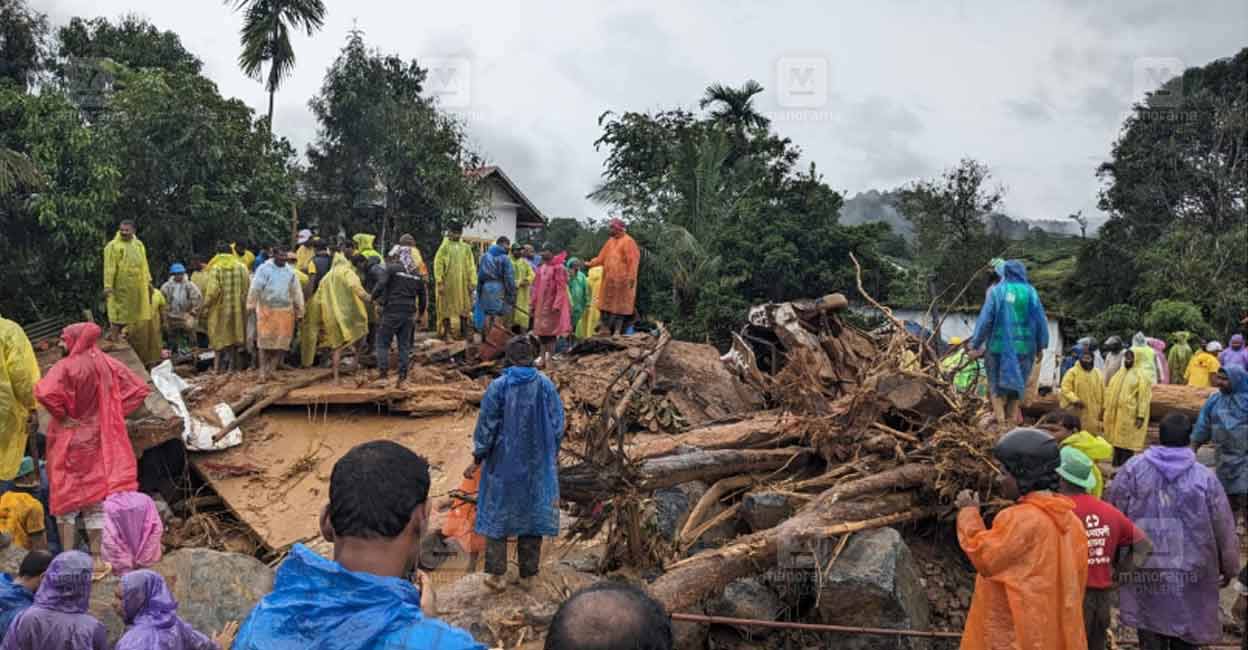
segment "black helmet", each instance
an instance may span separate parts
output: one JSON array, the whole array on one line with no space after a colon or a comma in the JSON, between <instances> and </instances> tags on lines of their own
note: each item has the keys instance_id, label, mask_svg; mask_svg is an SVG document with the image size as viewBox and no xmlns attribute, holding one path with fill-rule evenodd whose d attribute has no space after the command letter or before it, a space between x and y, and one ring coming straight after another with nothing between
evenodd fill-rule
<instances>
[{"instance_id":1,"label":"black helmet","mask_svg":"<svg viewBox=\"0 0 1248 650\"><path fill-rule=\"evenodd\" d=\"M1085 351L1094 351L1098 349L1098 343L1095 337L1088 336L1082 338L1077 341L1077 344L1082 345Z\"/></svg>"},{"instance_id":2,"label":"black helmet","mask_svg":"<svg viewBox=\"0 0 1248 650\"><path fill-rule=\"evenodd\" d=\"M1120 337L1116 336L1110 336L1105 341L1102 347L1102 349L1112 352L1117 352L1123 349L1123 343Z\"/></svg>"},{"instance_id":3,"label":"black helmet","mask_svg":"<svg viewBox=\"0 0 1248 650\"><path fill-rule=\"evenodd\" d=\"M1051 489L1056 485L1056 470L1060 464L1060 445L1049 433L1035 428L1017 428L1010 431L1000 438L993 449L993 455L1018 482L1020 490L1023 494L1038 490Z\"/></svg>"}]
</instances>

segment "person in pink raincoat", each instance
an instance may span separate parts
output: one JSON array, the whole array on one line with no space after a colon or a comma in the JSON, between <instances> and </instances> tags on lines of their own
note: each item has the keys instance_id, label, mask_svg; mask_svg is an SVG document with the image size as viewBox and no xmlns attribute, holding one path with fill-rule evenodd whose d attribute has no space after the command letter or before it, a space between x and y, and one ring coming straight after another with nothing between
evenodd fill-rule
<instances>
[{"instance_id":1,"label":"person in pink raincoat","mask_svg":"<svg viewBox=\"0 0 1248 650\"><path fill-rule=\"evenodd\" d=\"M140 492L126 491L110 495L104 502L105 527L103 533L101 552L104 560L110 564L115 574L122 576L130 572L152 566L159 562L162 556L163 524L152 498Z\"/></svg>"},{"instance_id":2,"label":"person in pink raincoat","mask_svg":"<svg viewBox=\"0 0 1248 650\"><path fill-rule=\"evenodd\" d=\"M557 338L571 334L571 306L568 290L568 275L564 264L567 254L563 252L556 256L548 247L542 250L542 264L537 270L531 297L532 304L533 334L540 338L542 357L539 363L543 367L549 367Z\"/></svg>"},{"instance_id":3,"label":"person in pink raincoat","mask_svg":"<svg viewBox=\"0 0 1248 650\"><path fill-rule=\"evenodd\" d=\"M1167 346L1164 340L1149 337L1147 340L1148 345L1155 351L1156 367L1156 379L1158 384L1170 384L1170 369L1165 351Z\"/></svg>"}]
</instances>

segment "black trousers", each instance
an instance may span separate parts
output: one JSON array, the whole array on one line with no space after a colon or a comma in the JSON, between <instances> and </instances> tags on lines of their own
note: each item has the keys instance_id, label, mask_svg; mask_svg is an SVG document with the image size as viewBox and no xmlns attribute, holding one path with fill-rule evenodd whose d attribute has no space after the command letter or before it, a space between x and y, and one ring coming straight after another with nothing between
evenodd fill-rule
<instances>
[{"instance_id":1,"label":"black trousers","mask_svg":"<svg viewBox=\"0 0 1248 650\"><path fill-rule=\"evenodd\" d=\"M1112 467L1119 467L1127 462L1130 458L1134 456L1135 452L1132 450L1115 447L1114 448L1112 459Z\"/></svg>"},{"instance_id":2,"label":"black trousers","mask_svg":"<svg viewBox=\"0 0 1248 650\"><path fill-rule=\"evenodd\" d=\"M397 338L399 361L398 376L405 379L408 371L410 352L413 340L414 326L414 312L393 312L383 314L376 338L376 353L378 369L384 373L388 371L390 346L393 339Z\"/></svg>"},{"instance_id":3,"label":"black trousers","mask_svg":"<svg viewBox=\"0 0 1248 650\"><path fill-rule=\"evenodd\" d=\"M520 577L526 578L538 575L541 556L542 536L519 536L517 540L519 568ZM507 539L487 538L485 553L485 573L500 576L505 574L507 570Z\"/></svg>"},{"instance_id":4,"label":"black trousers","mask_svg":"<svg viewBox=\"0 0 1248 650\"><path fill-rule=\"evenodd\" d=\"M1098 589L1088 588L1085 593L1085 597L1083 609L1088 650L1105 650L1107 646L1108 629L1111 623L1111 607L1114 593L1112 589Z\"/></svg>"},{"instance_id":5,"label":"black trousers","mask_svg":"<svg viewBox=\"0 0 1248 650\"><path fill-rule=\"evenodd\" d=\"M1141 650L1196 650L1199 646L1184 641L1176 637L1165 636L1138 628L1137 632Z\"/></svg>"}]
</instances>

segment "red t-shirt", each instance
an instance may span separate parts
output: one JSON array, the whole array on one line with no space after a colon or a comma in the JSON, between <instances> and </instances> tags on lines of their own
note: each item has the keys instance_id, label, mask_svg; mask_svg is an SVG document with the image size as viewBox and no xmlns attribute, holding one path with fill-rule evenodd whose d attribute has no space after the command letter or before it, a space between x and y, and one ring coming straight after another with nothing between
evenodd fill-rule
<instances>
[{"instance_id":1,"label":"red t-shirt","mask_svg":"<svg viewBox=\"0 0 1248 650\"><path fill-rule=\"evenodd\" d=\"M1075 502L1074 512L1084 523L1088 539L1088 574L1087 587L1094 589L1107 589L1113 587L1112 572L1112 564L1118 549L1137 543L1145 538L1145 534L1132 523L1128 518L1112 505L1090 494L1082 494L1069 497Z\"/></svg>"}]
</instances>

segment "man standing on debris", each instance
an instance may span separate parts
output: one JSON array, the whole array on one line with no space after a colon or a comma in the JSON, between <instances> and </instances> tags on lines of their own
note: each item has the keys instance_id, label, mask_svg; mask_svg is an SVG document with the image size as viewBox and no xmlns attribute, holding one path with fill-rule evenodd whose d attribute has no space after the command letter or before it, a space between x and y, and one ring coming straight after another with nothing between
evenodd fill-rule
<instances>
[{"instance_id":1,"label":"man standing on debris","mask_svg":"<svg viewBox=\"0 0 1248 650\"><path fill-rule=\"evenodd\" d=\"M1060 386L1060 405L1062 409L1078 409L1080 420L1085 431L1099 435L1102 431L1102 413L1105 385L1101 372L1096 369L1092 351L1077 344L1074 349L1077 362L1062 378Z\"/></svg>"},{"instance_id":2,"label":"man standing on debris","mask_svg":"<svg viewBox=\"0 0 1248 650\"><path fill-rule=\"evenodd\" d=\"M101 351L97 345L101 332L99 326L90 322L71 325L63 330L62 339L69 354L54 365L35 388L35 397L52 418L48 428L48 469L51 487L51 510L61 529L61 541L66 549L75 548L77 521L83 518L93 556L98 557L105 522L101 503L112 493L137 490L137 464L124 419L141 405L149 392L146 382L120 362Z\"/></svg>"},{"instance_id":3,"label":"man standing on debris","mask_svg":"<svg viewBox=\"0 0 1248 650\"><path fill-rule=\"evenodd\" d=\"M332 351L332 364L335 384L339 382L339 374L342 352L363 343L368 331L368 303L372 299L365 290L353 265L342 252L334 256L333 266L321 283L309 309L315 311L318 317L305 320L305 336L302 361L305 366L311 365L312 359L315 355L317 342L323 340ZM361 349L356 348L356 368L360 367Z\"/></svg>"},{"instance_id":4,"label":"man standing on debris","mask_svg":"<svg viewBox=\"0 0 1248 650\"><path fill-rule=\"evenodd\" d=\"M517 289L514 269L508 254L510 243L508 237L500 237L495 244L491 245L482 258L479 266L477 283L481 308L485 316L483 330L487 337L493 328L496 321L501 322L514 310L517 299Z\"/></svg>"},{"instance_id":5,"label":"man standing on debris","mask_svg":"<svg viewBox=\"0 0 1248 650\"><path fill-rule=\"evenodd\" d=\"M103 256L104 260L103 278L110 328L108 339L114 341L118 340L124 327L151 319L150 291L152 279L144 245L136 236L136 228L133 221L125 220L120 223L118 233L105 247Z\"/></svg>"},{"instance_id":6,"label":"man standing on debris","mask_svg":"<svg viewBox=\"0 0 1248 650\"><path fill-rule=\"evenodd\" d=\"M40 379L41 373L33 348L23 329L16 322L0 317L0 431L5 434L0 436L0 482L11 482L17 477L26 453L30 415L36 409L35 388Z\"/></svg>"},{"instance_id":7,"label":"man standing on debris","mask_svg":"<svg viewBox=\"0 0 1248 650\"><path fill-rule=\"evenodd\" d=\"M962 650L1004 650L1014 648L1043 648L1047 650L1082 650L1086 645L1083 611L1084 593L1088 575L1088 543L1083 524L1074 513L1074 502L1055 493L1060 456L1058 443L1048 434L1037 429L1021 428L1003 435L992 451L1006 472L1001 493L1008 498L1020 497L1017 503L998 512L991 529L987 528L980 513L978 495L965 489L956 498L958 540L978 573L962 639Z\"/></svg>"},{"instance_id":8,"label":"man standing on debris","mask_svg":"<svg viewBox=\"0 0 1248 650\"><path fill-rule=\"evenodd\" d=\"M531 320L531 288L535 278L535 271L523 252L528 247L514 244L511 253L511 258L516 286L516 298L512 321L513 326L518 328L522 331L526 331L530 328Z\"/></svg>"},{"instance_id":9,"label":"man standing on debris","mask_svg":"<svg viewBox=\"0 0 1248 650\"><path fill-rule=\"evenodd\" d=\"M473 464L464 472L468 478L480 467L481 475L475 531L487 538L485 557L486 585L495 590L505 589L507 566L507 540L517 536L520 585L526 590L531 588L531 579L539 573L542 538L557 536L559 528L558 457L565 427L563 403L552 381L533 367L534 351L529 338L519 335L507 343L506 356L509 366L489 387L483 399L474 436Z\"/></svg>"},{"instance_id":10,"label":"man standing on debris","mask_svg":"<svg viewBox=\"0 0 1248 650\"><path fill-rule=\"evenodd\" d=\"M532 304L533 334L539 338L541 345L541 359L538 364L549 370L552 356L559 338L569 335L572 331L571 310L568 287L568 273L564 264L566 252L555 256L549 246L544 246L542 253L543 264L538 268L532 294Z\"/></svg>"},{"instance_id":11,"label":"man standing on debris","mask_svg":"<svg viewBox=\"0 0 1248 650\"><path fill-rule=\"evenodd\" d=\"M1036 290L1028 281L1025 268L1019 260L998 262L995 269L1000 281L990 289L977 321L970 345L973 356L983 355L986 348L985 364L994 412L998 425L1003 427L1016 420L1019 403L1025 393L1033 364L1039 362L1049 343L1049 334L1046 314Z\"/></svg>"},{"instance_id":12,"label":"man standing on debris","mask_svg":"<svg viewBox=\"0 0 1248 650\"><path fill-rule=\"evenodd\" d=\"M1115 447L1113 462L1114 467L1122 466L1134 453L1144 449L1150 415L1152 385L1142 369L1135 364L1135 349L1129 349L1124 353L1122 365L1106 389L1103 422L1104 437Z\"/></svg>"},{"instance_id":13,"label":"man standing on debris","mask_svg":"<svg viewBox=\"0 0 1248 650\"><path fill-rule=\"evenodd\" d=\"M584 265L578 258L573 257L568 259L565 265L569 276L568 287L571 309L571 322L574 334L578 328L590 302L590 293Z\"/></svg>"},{"instance_id":14,"label":"man standing on debris","mask_svg":"<svg viewBox=\"0 0 1248 650\"><path fill-rule=\"evenodd\" d=\"M617 218L610 221L610 237L597 256L587 264L588 268L604 267L604 275L599 304L603 330L612 335L621 335L629 328L634 316L640 257L640 250L633 238L627 234L624 222Z\"/></svg>"},{"instance_id":15,"label":"man standing on debris","mask_svg":"<svg viewBox=\"0 0 1248 650\"><path fill-rule=\"evenodd\" d=\"M1088 576L1083 612L1089 650L1105 650L1111 620L1111 610L1114 598L1114 575L1128 573L1147 558L1153 549L1147 536L1116 508L1089 493L1097 484L1093 461L1077 448L1067 446L1061 449L1061 464L1057 471L1060 478L1059 493L1075 502L1075 513L1084 524L1088 540Z\"/></svg>"},{"instance_id":16,"label":"man standing on debris","mask_svg":"<svg viewBox=\"0 0 1248 650\"><path fill-rule=\"evenodd\" d=\"M425 284L421 276L411 271L402 261L398 254L392 251L385 268L386 273L373 289L372 300L381 306L381 317L376 339L376 357L381 380L387 379L390 355L389 351L392 340L397 339L398 351L398 385L402 386L407 377L410 351L416 322L424 317L427 306L427 296Z\"/></svg>"},{"instance_id":17,"label":"man standing on debris","mask_svg":"<svg viewBox=\"0 0 1248 650\"><path fill-rule=\"evenodd\" d=\"M1154 446L1129 461L1114 477L1107 493L1108 501L1145 531L1154 546L1154 553L1131 574L1123 577L1120 593L1120 619L1123 625L1137 628L1141 649L1152 650L1192 648L1218 641L1223 634L1219 614L1219 588L1227 586L1240 570L1240 552L1234 517L1222 485L1211 471L1199 463L1190 445L1191 421L1183 414L1170 414L1160 423L1160 446Z\"/></svg>"},{"instance_id":18,"label":"man standing on debris","mask_svg":"<svg viewBox=\"0 0 1248 650\"><path fill-rule=\"evenodd\" d=\"M196 318L203 302L203 295L199 287L187 278L187 269L180 263L174 263L170 269L171 277L162 285L161 290L167 306L167 313L164 322L169 334L169 345L176 352L186 352L194 347L194 339Z\"/></svg>"},{"instance_id":19,"label":"man standing on debris","mask_svg":"<svg viewBox=\"0 0 1248 650\"><path fill-rule=\"evenodd\" d=\"M463 226L453 221L448 227L447 233L435 256L434 278L436 283L436 293L438 321L437 329L440 336L447 340L451 339L457 325L459 334L467 341L471 333L472 294L477 284L477 274L473 254L470 246L462 241Z\"/></svg>"},{"instance_id":20,"label":"man standing on debris","mask_svg":"<svg viewBox=\"0 0 1248 650\"><path fill-rule=\"evenodd\" d=\"M1219 390L1209 397L1199 414L1192 437L1196 449L1211 441L1217 448L1217 475L1235 510L1239 512L1248 511L1248 372L1234 365L1215 372L1213 383Z\"/></svg>"},{"instance_id":21,"label":"man standing on debris","mask_svg":"<svg viewBox=\"0 0 1248 650\"><path fill-rule=\"evenodd\" d=\"M428 605L433 600L429 577L417 572L418 585L410 580L428 517L429 467L427 461L407 448L390 441L373 441L356 446L336 462L330 477L329 503L320 517L321 535L334 546L332 562L297 543L277 571L272 591L258 603L240 629L232 650L268 650L272 648L345 648L403 650L485 650L468 633L432 617Z\"/></svg>"},{"instance_id":22,"label":"man standing on debris","mask_svg":"<svg viewBox=\"0 0 1248 650\"><path fill-rule=\"evenodd\" d=\"M247 297L249 292L250 276L245 266L228 244L222 243L217 247L218 253L208 265L211 272L212 282L205 297L204 308L207 313L207 328L210 346L214 351L213 372L220 372L224 361L227 371L234 372L241 370L243 365L239 351L246 341Z\"/></svg>"},{"instance_id":23,"label":"man standing on debris","mask_svg":"<svg viewBox=\"0 0 1248 650\"><path fill-rule=\"evenodd\" d=\"M247 303L248 309L256 311L257 327L257 347L259 351L259 381L266 381L282 359L290 350L296 321L302 317L304 310L303 290L292 268L288 265L286 251L280 247L276 247L272 258L261 265L251 283Z\"/></svg>"}]
</instances>

